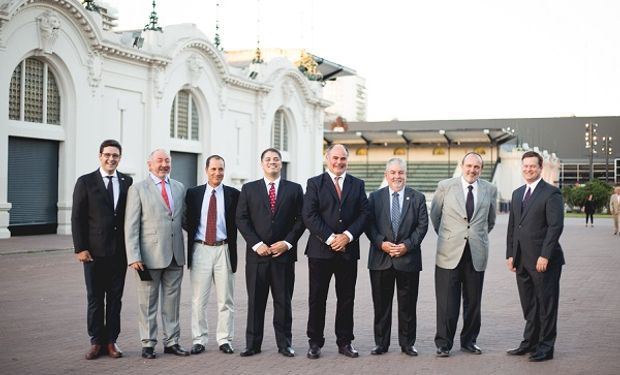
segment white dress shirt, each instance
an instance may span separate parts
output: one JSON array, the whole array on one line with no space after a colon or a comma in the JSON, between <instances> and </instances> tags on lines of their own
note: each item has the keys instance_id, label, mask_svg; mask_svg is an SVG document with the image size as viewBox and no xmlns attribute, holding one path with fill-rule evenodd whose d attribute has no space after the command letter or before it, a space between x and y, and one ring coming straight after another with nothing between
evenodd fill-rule
<instances>
[{"instance_id":1,"label":"white dress shirt","mask_svg":"<svg viewBox=\"0 0 620 375\"><path fill-rule=\"evenodd\" d=\"M224 192L223 183L214 188L207 183L201 209L200 223L197 229L195 240L205 241L206 236L207 220L209 204L212 192L215 191L217 213L216 232L216 241L226 240L227 236L225 212Z\"/></svg>"},{"instance_id":2,"label":"white dress shirt","mask_svg":"<svg viewBox=\"0 0 620 375\"><path fill-rule=\"evenodd\" d=\"M118 176L116 170L115 170L112 175L112 181L114 200L114 209L116 209L120 192L120 188ZM109 175L100 167L99 171L101 175L104 182L104 186L108 189L108 183L110 183L110 180L108 178Z\"/></svg>"}]
</instances>

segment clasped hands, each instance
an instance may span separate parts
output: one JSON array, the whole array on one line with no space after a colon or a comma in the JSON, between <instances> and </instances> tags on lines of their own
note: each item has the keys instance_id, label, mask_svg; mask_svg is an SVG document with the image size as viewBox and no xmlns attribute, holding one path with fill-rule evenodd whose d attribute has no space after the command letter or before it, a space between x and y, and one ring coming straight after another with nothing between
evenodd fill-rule
<instances>
[{"instance_id":1,"label":"clasped hands","mask_svg":"<svg viewBox=\"0 0 620 375\"><path fill-rule=\"evenodd\" d=\"M269 246L263 243L256 249L256 253L260 256L265 256L278 257L288 250L287 244L283 241L279 241Z\"/></svg>"},{"instance_id":2,"label":"clasped hands","mask_svg":"<svg viewBox=\"0 0 620 375\"><path fill-rule=\"evenodd\" d=\"M547 258L540 256L537 260L536 267L536 271L539 272L544 272L547 270L548 266L548 262L549 262ZM512 272L516 272L516 268L514 265L514 259L513 257L509 257L508 259L507 257L507 266L508 270Z\"/></svg>"},{"instance_id":3,"label":"clasped hands","mask_svg":"<svg viewBox=\"0 0 620 375\"><path fill-rule=\"evenodd\" d=\"M349 237L346 234L343 233L339 234L335 234L333 240L329 246L330 246L333 251L339 252L343 252L346 250L346 246L348 245L350 241Z\"/></svg>"},{"instance_id":4,"label":"clasped hands","mask_svg":"<svg viewBox=\"0 0 620 375\"><path fill-rule=\"evenodd\" d=\"M399 257L405 255L408 251L406 247L403 243L400 244L396 244L388 241L384 241L383 243L382 241L381 249L391 257Z\"/></svg>"}]
</instances>

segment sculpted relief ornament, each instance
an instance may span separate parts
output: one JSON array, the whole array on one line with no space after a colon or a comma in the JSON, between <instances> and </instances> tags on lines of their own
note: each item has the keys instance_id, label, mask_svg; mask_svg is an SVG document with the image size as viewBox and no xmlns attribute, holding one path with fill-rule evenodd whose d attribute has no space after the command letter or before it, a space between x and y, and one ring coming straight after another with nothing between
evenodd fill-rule
<instances>
[{"instance_id":1,"label":"sculpted relief ornament","mask_svg":"<svg viewBox=\"0 0 620 375\"><path fill-rule=\"evenodd\" d=\"M95 52L89 53L88 66L88 71L89 77L88 75L89 84L91 88L94 96L96 90L99 86L102 78L103 60L100 54Z\"/></svg>"},{"instance_id":2,"label":"sculpted relief ornament","mask_svg":"<svg viewBox=\"0 0 620 375\"><path fill-rule=\"evenodd\" d=\"M58 36L61 24L60 18L53 12L48 10L39 15L36 19L38 25L39 45L39 49L44 53L50 54L53 53L53 48Z\"/></svg>"},{"instance_id":3,"label":"sculpted relief ornament","mask_svg":"<svg viewBox=\"0 0 620 375\"><path fill-rule=\"evenodd\" d=\"M196 87L201 76L205 68L203 63L200 57L196 54L192 54L187 60L187 66L189 79L189 83L194 87Z\"/></svg>"}]
</instances>

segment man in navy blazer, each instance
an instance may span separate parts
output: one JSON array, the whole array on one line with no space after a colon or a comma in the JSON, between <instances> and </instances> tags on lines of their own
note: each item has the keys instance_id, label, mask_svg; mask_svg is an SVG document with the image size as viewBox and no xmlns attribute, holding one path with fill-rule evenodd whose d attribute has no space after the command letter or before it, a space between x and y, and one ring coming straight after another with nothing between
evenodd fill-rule
<instances>
[{"instance_id":1,"label":"man in navy blazer","mask_svg":"<svg viewBox=\"0 0 620 375\"><path fill-rule=\"evenodd\" d=\"M303 220L310 233L305 253L308 257L309 275L309 314L307 328L309 343L308 358L314 359L318 358L325 341L324 334L326 303L331 277L335 276L337 303L335 330L339 353L352 358L359 357L358 351L350 344L354 340L353 329L353 317L357 264L359 257L359 237L364 231L368 212L368 202L363 181L347 173L348 151L344 145L336 144L326 149L326 162L328 171L309 179L304 197L302 213Z\"/></svg>"},{"instance_id":2,"label":"man in navy blazer","mask_svg":"<svg viewBox=\"0 0 620 375\"><path fill-rule=\"evenodd\" d=\"M245 357L260 353L263 337L265 310L270 289L273 301L273 322L278 352L287 357L293 357L295 353L292 347L292 308L291 303L295 278L295 263L297 259L297 242L305 229L301 216L303 193L301 185L281 178L282 161L280 152L273 148L267 148L261 155L261 161L264 177L258 180L246 183L242 188L236 214L238 228L246 241L246 282L248 297L248 308L246 334L246 348L240 355Z\"/></svg>"},{"instance_id":3,"label":"man in navy blazer","mask_svg":"<svg viewBox=\"0 0 620 375\"><path fill-rule=\"evenodd\" d=\"M558 240L563 230L564 204L561 192L558 188L546 183L541 176L543 164L543 158L536 152L528 151L522 155L522 175L527 183L513 192L507 234L507 266L510 271L515 272L523 315L526 321L523 337L519 347L508 351L508 355L521 355L531 353L529 360L535 362L553 359L555 341L557 334L557 320L559 297L559 284L562 266L565 262L563 252Z\"/></svg>"},{"instance_id":4,"label":"man in navy blazer","mask_svg":"<svg viewBox=\"0 0 620 375\"><path fill-rule=\"evenodd\" d=\"M128 188L132 185L132 178L117 171L122 153L122 147L118 141L109 139L102 142L99 149L100 168L93 172L82 176L77 181L74 189L71 221L74 246L77 259L83 263L88 302L87 315L87 326L92 346L85 357L90 360L98 357L106 349L111 358L118 358L123 355L116 343L120 330L121 301L124 288L127 265L124 238L124 222Z\"/></svg>"},{"instance_id":5,"label":"man in navy blazer","mask_svg":"<svg viewBox=\"0 0 620 375\"><path fill-rule=\"evenodd\" d=\"M366 233L370 241L370 247L368 259L374 309L374 326L375 346L370 353L374 355L381 355L389 350L392 315L392 304L395 282L397 288L398 310L398 337L401 351L410 356L417 356L417 351L414 345L416 340L416 311L419 283L419 273L422 269L421 243L427 233L428 219L425 195L406 186L406 162L399 158L392 158L387 163L384 175L388 185L370 194L369 200L370 214Z\"/></svg>"}]
</instances>

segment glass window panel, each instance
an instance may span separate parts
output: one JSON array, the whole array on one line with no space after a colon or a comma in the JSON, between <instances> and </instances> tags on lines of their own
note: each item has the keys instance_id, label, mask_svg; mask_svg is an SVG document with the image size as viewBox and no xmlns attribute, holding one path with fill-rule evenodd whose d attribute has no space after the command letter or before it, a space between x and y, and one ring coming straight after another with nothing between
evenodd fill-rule
<instances>
[{"instance_id":1,"label":"glass window panel","mask_svg":"<svg viewBox=\"0 0 620 375\"><path fill-rule=\"evenodd\" d=\"M285 118L284 113L282 113L282 146L281 150L284 151L288 151L288 125L286 121L286 116Z\"/></svg>"},{"instance_id":2,"label":"glass window panel","mask_svg":"<svg viewBox=\"0 0 620 375\"><path fill-rule=\"evenodd\" d=\"M60 125L60 96L57 84L54 76L51 70L48 67L47 100L47 123L49 124Z\"/></svg>"},{"instance_id":3,"label":"glass window panel","mask_svg":"<svg viewBox=\"0 0 620 375\"><path fill-rule=\"evenodd\" d=\"M25 110L24 119L26 121L43 123L43 112L42 108L43 104L43 89L44 85L43 78L43 63L33 58L26 59L25 78L25 91L24 106Z\"/></svg>"},{"instance_id":4,"label":"glass window panel","mask_svg":"<svg viewBox=\"0 0 620 375\"><path fill-rule=\"evenodd\" d=\"M194 140L198 140L199 138L198 134L199 132L199 118L196 106L196 102L194 101L193 97L189 97L191 98L191 139Z\"/></svg>"},{"instance_id":5,"label":"glass window panel","mask_svg":"<svg viewBox=\"0 0 620 375\"><path fill-rule=\"evenodd\" d=\"M173 100L170 112L170 137L173 138L175 137L175 123L174 119L175 115L175 110L176 96L174 100Z\"/></svg>"},{"instance_id":6,"label":"glass window panel","mask_svg":"<svg viewBox=\"0 0 620 375\"><path fill-rule=\"evenodd\" d=\"M188 91L182 90L177 94L178 104L177 127L177 138L184 139L188 139L188 135L189 107L189 95Z\"/></svg>"},{"instance_id":7,"label":"glass window panel","mask_svg":"<svg viewBox=\"0 0 620 375\"><path fill-rule=\"evenodd\" d=\"M17 66L14 71L10 82L9 95L9 119L14 120L20 120L21 90L21 85L22 63L20 62Z\"/></svg>"},{"instance_id":8,"label":"glass window panel","mask_svg":"<svg viewBox=\"0 0 620 375\"><path fill-rule=\"evenodd\" d=\"M281 149L281 111L277 111L275 114L272 129L272 147L276 148L277 149Z\"/></svg>"}]
</instances>

